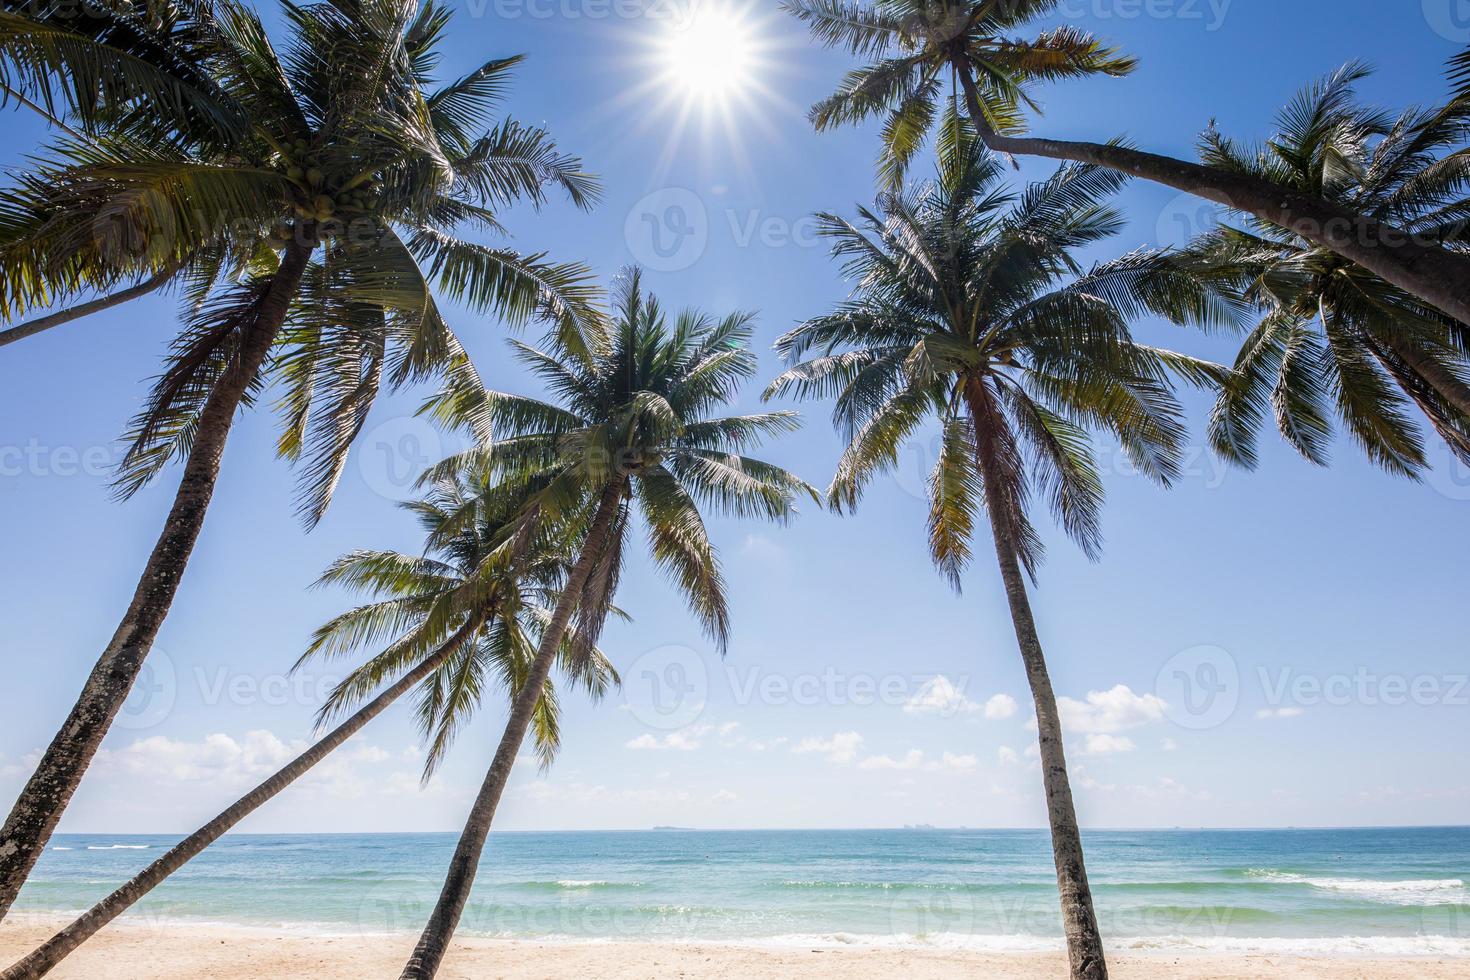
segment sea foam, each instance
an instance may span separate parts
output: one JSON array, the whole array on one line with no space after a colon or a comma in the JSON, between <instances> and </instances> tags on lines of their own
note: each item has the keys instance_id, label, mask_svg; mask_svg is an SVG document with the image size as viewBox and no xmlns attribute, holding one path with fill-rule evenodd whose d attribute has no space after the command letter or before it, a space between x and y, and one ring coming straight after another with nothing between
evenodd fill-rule
<instances>
[{"instance_id":1,"label":"sea foam","mask_svg":"<svg viewBox=\"0 0 1470 980\"><path fill-rule=\"evenodd\" d=\"M1470 893L1467 893L1464 880L1460 878L1396 880L1379 880L1343 877L1322 877L1264 869L1253 869L1247 872L1248 877L1275 882L1301 884L1324 890L1339 892L1366 899L1391 904L1423 906L1470 904Z\"/></svg>"}]
</instances>

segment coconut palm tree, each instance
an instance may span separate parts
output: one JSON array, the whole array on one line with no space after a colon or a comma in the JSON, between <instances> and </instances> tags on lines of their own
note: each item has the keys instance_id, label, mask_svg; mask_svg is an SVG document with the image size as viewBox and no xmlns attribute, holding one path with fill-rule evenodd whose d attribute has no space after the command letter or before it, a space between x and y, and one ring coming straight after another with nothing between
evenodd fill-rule
<instances>
[{"instance_id":1,"label":"coconut palm tree","mask_svg":"<svg viewBox=\"0 0 1470 980\"><path fill-rule=\"evenodd\" d=\"M701 514L701 504L737 515L787 521L799 495L817 492L785 469L740 454L765 436L793 430L798 422L790 411L711 419L707 413L730 401L758 366L750 348L751 316L737 313L716 321L696 311L683 311L670 322L655 297L643 294L636 270L622 278L614 292L616 321L606 347L585 355L552 336L545 350L515 343L520 358L557 398L557 404L515 395L451 386L432 407L440 416L501 434L500 440L444 462L437 471L533 473L549 482L527 513L528 522L576 512L589 515L577 559L542 637L531 671L531 690L550 668L557 645L577 614L578 644L597 638L618 584L635 502L645 523L650 555L669 575L708 634L723 652L730 627L723 578ZM493 817L533 713L532 698L518 698L454 853L440 898L401 976L421 980L435 976L465 906Z\"/></svg>"},{"instance_id":2,"label":"coconut palm tree","mask_svg":"<svg viewBox=\"0 0 1470 980\"><path fill-rule=\"evenodd\" d=\"M167 286L220 274L222 263L238 274L261 256L262 242L281 252L297 219L323 210L332 215L326 238L352 228L360 244L374 235L371 224L351 219L364 209L404 225L403 208L377 208L376 173L358 167L419 151L417 166L440 170L497 204L526 198L542 204L546 185L559 183L580 206L592 202L597 188L576 159L559 154L545 130L508 121L487 135L477 129L503 95L520 56L493 60L449 84L435 84L436 47L450 18L443 6L316 4L317 14L332 9L333 28L350 33L354 16L379 40L356 53L356 70L371 75L381 48L404 77L384 80L385 96L399 99L399 116L416 123L424 139L378 148L384 159L342 159L370 148L335 148L340 175L322 168L318 144L366 125L372 112L331 121L342 110L321 104L335 95L361 95L326 79L318 42L337 50L337 37L297 22L285 59L278 58L256 14L232 2L211 5L178 0L150 6L147 18L128 5L93 5L82 11L54 5L15 4L0 13L0 87L20 105L34 109L65 135L51 155L71 163L77 145L107 141L117 155L155 172L131 175L131 187L120 187L118 173L94 172L90 200L44 193L53 184L76 176L44 165L0 198L0 317L9 319L77 292L102 290L148 275L129 288L0 331L0 346ZM241 192L220 181L259 178L263 169L281 171L298 185L256 188L285 198L264 216L196 207L196 215L167 213L171 200L145 201L154 211L142 215L134 205L161 192L154 184L186 179L214 181L215 190ZM419 197L441 230L463 220L499 230L496 219L461 193L453 206ZM504 251L500 276L542 275L550 288L569 271ZM418 88L424 106L386 90L405 81ZM304 92L283 91L315 71L318 76ZM184 148L159 160L159 142ZM399 231L419 232L422 214ZM212 162L229 173L199 169ZM329 120L344 132L326 132Z\"/></svg>"},{"instance_id":3,"label":"coconut palm tree","mask_svg":"<svg viewBox=\"0 0 1470 980\"><path fill-rule=\"evenodd\" d=\"M1130 337L1129 320L1144 312L1213 325L1231 320L1232 308L1161 253L1142 251L1083 270L1071 252L1117 234L1124 218L1104 201L1126 179L1107 169L1070 164L1015 198L997 183L1000 168L951 117L943 132L939 179L906 193L885 195L855 223L831 214L819 215L819 229L856 283L854 297L830 313L805 322L779 339L776 349L794 365L771 384L766 396L835 397L834 421L848 442L826 497L834 509L854 508L871 479L895 465L903 443L937 418L940 448L930 483L929 545L934 562L956 588L972 556L970 542L981 511L988 522L1037 718L1041 765L1072 977L1104 978L1106 969L1067 772L1060 718L1024 579L1035 574L1043 549L1027 513L1033 492L1045 496L1062 527L1090 557L1099 553L1102 485L1088 435L1095 429L1116 438L1141 471L1165 485L1178 475L1183 431L1169 376L1176 372L1197 383L1219 382L1225 369L1137 343Z\"/></svg>"},{"instance_id":4,"label":"coconut palm tree","mask_svg":"<svg viewBox=\"0 0 1470 980\"><path fill-rule=\"evenodd\" d=\"M1359 265L1463 322L1470 322L1470 256L1413 235L1400 226L1327 199L1245 173L1142 151L1118 142L1098 143L1023 137L1026 110L1037 108L1029 93L1035 83L1099 75L1123 75L1134 69L1136 61L1073 27L1058 27L1025 40L1013 36L1037 19L1055 12L1061 0L783 0L783 7L807 24L819 44L842 47L871 62L847 75L839 91L813 108L811 117L819 129L883 115L884 165L892 182L936 118L936 103L959 96L986 145L995 151L1106 166L1232 207L1291 230Z\"/></svg>"},{"instance_id":5,"label":"coconut palm tree","mask_svg":"<svg viewBox=\"0 0 1470 980\"><path fill-rule=\"evenodd\" d=\"M517 518L531 486L470 487L450 479L439 483L425 499L403 505L416 514L430 544L423 556L387 551L357 551L341 557L320 579L318 585L342 585L372 594L375 600L337 616L317 630L297 667L313 658L340 658L363 648L381 648L337 685L317 717L324 724L389 684L307 750L0 975L0 980L28 980L45 975L70 953L246 817L280 793L406 693L417 691L419 725L427 743L424 779L431 777L457 733L480 704L490 681L498 682L514 698L529 675L532 656L569 564L566 546L578 529L541 523L528 528ZM576 657L568 639L557 650L564 673L597 700L619 680L609 661L594 645ZM534 713L533 730L537 752L548 767L559 746L558 705L552 680L544 679Z\"/></svg>"},{"instance_id":6,"label":"coconut palm tree","mask_svg":"<svg viewBox=\"0 0 1470 980\"><path fill-rule=\"evenodd\" d=\"M1470 329L1371 272L1304 237L1269 222L1251 221L1240 227L1222 226L1199 237L1188 250L1189 258L1228 276L1261 317L1246 339L1212 419L1211 438L1225 455L1254 462L1254 436L1268 410L1285 438L1305 459L1326 464L1335 416L1373 460L1393 472L1416 476L1426 466L1423 443L1410 406L1415 405L1455 453L1470 463ZM1352 63L1301 92L1278 116L1276 133L1260 147L1242 146L1211 129L1204 138L1204 159L1215 168L1253 175L1312 194L1435 239L1463 243L1470 212L1467 160L1445 152L1463 138L1467 122L1455 107L1385 113L1360 104L1353 86L1369 72L1362 64Z\"/></svg>"},{"instance_id":7,"label":"coconut palm tree","mask_svg":"<svg viewBox=\"0 0 1470 980\"><path fill-rule=\"evenodd\" d=\"M13 68L8 86L43 90L48 105L66 98L88 127L88 140L65 140L0 200L0 292L13 310L79 284L93 286L179 262L191 313L132 431L117 483L123 496L137 491L173 459L183 460L179 490L128 609L0 831L0 916L8 910L133 684L176 593L213 493L227 436L237 412L278 381L285 422L280 451L304 464L302 506L308 525L321 516L342 473L347 453L379 389L446 374L474 379L474 369L439 312L429 285L515 324L538 312L553 317L573 347L599 326L586 270L455 237L457 228L497 228L494 207L518 199L539 200L550 183L585 205L595 189L576 161L557 154L543 133L508 122L475 136L504 86L505 62L494 62L439 87L432 82L436 52L449 20L443 8L403 0L287 5L288 44L278 55L256 14L230 0L215 3L157 7L168 29L141 26L99 5L97 17L133 32L140 54L120 55L109 30L99 39L7 14L0 18L0 62Z\"/></svg>"}]
</instances>

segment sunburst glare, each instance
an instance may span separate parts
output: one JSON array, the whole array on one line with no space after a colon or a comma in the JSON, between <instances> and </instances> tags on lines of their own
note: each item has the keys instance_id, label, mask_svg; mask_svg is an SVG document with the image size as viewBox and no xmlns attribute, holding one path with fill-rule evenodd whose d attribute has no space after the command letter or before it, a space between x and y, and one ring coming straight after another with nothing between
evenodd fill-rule
<instances>
[{"instance_id":1,"label":"sunburst glare","mask_svg":"<svg viewBox=\"0 0 1470 980\"><path fill-rule=\"evenodd\" d=\"M693 130L707 152L719 152L743 168L746 142L757 132L764 138L777 138L772 119L776 114L787 115L796 110L773 88L782 70L769 7L758 12L751 0L663 0L659 6L660 16L643 19L638 25L634 73L641 80L618 98L618 105L639 110L627 138L636 139L651 130L661 134L663 146L655 169L660 172L685 148Z\"/></svg>"},{"instance_id":2,"label":"sunburst glare","mask_svg":"<svg viewBox=\"0 0 1470 980\"><path fill-rule=\"evenodd\" d=\"M662 43L666 83L672 87L682 87L693 97L708 100L720 100L738 96L752 83L757 44L751 26L737 11L703 3L692 9L689 16L668 23Z\"/></svg>"}]
</instances>

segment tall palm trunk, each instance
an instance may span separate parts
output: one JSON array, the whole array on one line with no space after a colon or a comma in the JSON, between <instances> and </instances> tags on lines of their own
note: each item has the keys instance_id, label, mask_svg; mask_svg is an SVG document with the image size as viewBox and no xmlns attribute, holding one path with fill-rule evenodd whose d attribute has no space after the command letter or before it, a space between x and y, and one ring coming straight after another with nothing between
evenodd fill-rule
<instances>
[{"instance_id":1,"label":"tall palm trunk","mask_svg":"<svg viewBox=\"0 0 1470 980\"><path fill-rule=\"evenodd\" d=\"M1470 257L1415 240L1410 232L1382 223L1317 197L1285 189L1265 180L1116 145L1004 136L993 131L986 121L970 66L961 55L951 59L966 95L967 106L981 139L994 151L1099 165L1187 192L1283 227L1348 259L1462 322L1470 323Z\"/></svg>"},{"instance_id":2,"label":"tall palm trunk","mask_svg":"<svg viewBox=\"0 0 1470 980\"><path fill-rule=\"evenodd\" d=\"M65 957L251 813L266 803L341 745L404 694L437 669L485 623L485 617L476 615L439 649L306 751L184 840L31 953L0 974L0 980L33 980L48 973Z\"/></svg>"},{"instance_id":3,"label":"tall palm trunk","mask_svg":"<svg viewBox=\"0 0 1470 980\"><path fill-rule=\"evenodd\" d=\"M0 346L4 346L35 335L46 330L119 305L157 290L170 281L179 270L182 264L175 262L168 265L153 276L133 286L108 295L44 315L0 331Z\"/></svg>"},{"instance_id":4,"label":"tall palm trunk","mask_svg":"<svg viewBox=\"0 0 1470 980\"><path fill-rule=\"evenodd\" d=\"M0 919L9 910L129 692L170 607L199 534L216 483L226 440L247 388L259 372L282 325L311 255L312 245L297 241L288 247L279 268L244 333L236 360L220 379L204 405L176 495L163 530L149 558L129 608L87 680L79 698L14 805L0 833Z\"/></svg>"},{"instance_id":5,"label":"tall palm trunk","mask_svg":"<svg viewBox=\"0 0 1470 980\"><path fill-rule=\"evenodd\" d=\"M558 650L569 627L571 617L592 569L607 545L626 488L626 477L615 478L605 489L579 556L544 632L524 684L514 699L506 727L486 776L471 809L452 859L437 904L400 976L400 980L431 980L436 974L468 900L484 846L499 801L528 730Z\"/></svg>"},{"instance_id":6,"label":"tall palm trunk","mask_svg":"<svg viewBox=\"0 0 1470 980\"><path fill-rule=\"evenodd\" d=\"M1004 422L997 407L980 381L968 383L967 397L976 431L977 457L995 548L1009 607L1035 709L1044 789L1072 980L1106 980L1108 974L1085 865L1082 843L1067 771L1059 713L1027 592L1011 524L1006 517L1012 504L1001 490L1003 480L998 463L996 436Z\"/></svg>"}]
</instances>

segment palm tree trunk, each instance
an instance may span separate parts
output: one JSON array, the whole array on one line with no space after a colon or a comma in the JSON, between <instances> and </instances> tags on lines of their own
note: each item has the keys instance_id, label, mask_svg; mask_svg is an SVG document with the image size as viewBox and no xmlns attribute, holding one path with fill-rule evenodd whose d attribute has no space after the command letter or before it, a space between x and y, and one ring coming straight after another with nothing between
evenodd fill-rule
<instances>
[{"instance_id":1,"label":"palm tree trunk","mask_svg":"<svg viewBox=\"0 0 1470 980\"><path fill-rule=\"evenodd\" d=\"M483 616L474 617L433 654L343 722L328 735L188 837L27 956L0 974L0 980L33 980L45 975L70 953L246 817L298 779L436 669L476 633L486 620Z\"/></svg>"},{"instance_id":2,"label":"palm tree trunk","mask_svg":"<svg viewBox=\"0 0 1470 980\"><path fill-rule=\"evenodd\" d=\"M1002 494L993 434L1002 423L993 401L975 384L966 392L976 430L977 456L997 556L1013 624L1034 703L1044 789L1072 980L1106 980L1108 975L1101 936L1092 902L1079 827L1069 783L1059 713L1021 569L1010 523L1005 518L1008 502Z\"/></svg>"},{"instance_id":3,"label":"palm tree trunk","mask_svg":"<svg viewBox=\"0 0 1470 980\"><path fill-rule=\"evenodd\" d=\"M451 862L437 904L401 974L399 980L433 980L466 905L498 803L530 725L545 684L586 581L606 546L624 495L626 478L617 478L606 487L576 563L569 576L556 607L544 631L524 685L514 698L506 727L481 788L473 804Z\"/></svg>"},{"instance_id":4,"label":"palm tree trunk","mask_svg":"<svg viewBox=\"0 0 1470 980\"><path fill-rule=\"evenodd\" d=\"M83 691L18 798L0 832L0 919L7 913L128 694L168 612L201 529L218 476L224 446L245 392L262 366L281 327L312 252L312 246L298 241L289 247L251 322L245 326L237 360L221 378L205 403L170 514L147 563L128 610L84 685Z\"/></svg>"},{"instance_id":5,"label":"palm tree trunk","mask_svg":"<svg viewBox=\"0 0 1470 980\"><path fill-rule=\"evenodd\" d=\"M1348 259L1462 322L1470 323L1470 257L1418 240L1412 233L1374 220L1311 195L1284 189L1265 180L1116 145L1005 136L994 132L985 120L973 75L962 55L952 60L964 88L968 109L982 141L994 151L1099 165L1181 190L1283 227Z\"/></svg>"},{"instance_id":6,"label":"palm tree trunk","mask_svg":"<svg viewBox=\"0 0 1470 980\"><path fill-rule=\"evenodd\" d=\"M1437 393L1464 416L1470 420L1470 388L1440 361L1426 354L1422 348L1410 341L1387 335L1382 340L1390 349Z\"/></svg>"},{"instance_id":7,"label":"palm tree trunk","mask_svg":"<svg viewBox=\"0 0 1470 980\"><path fill-rule=\"evenodd\" d=\"M5 346L63 324L121 304L155 291L170 281L181 267L181 263L171 263L152 277L121 291L51 313L0 331L0 346Z\"/></svg>"}]
</instances>

